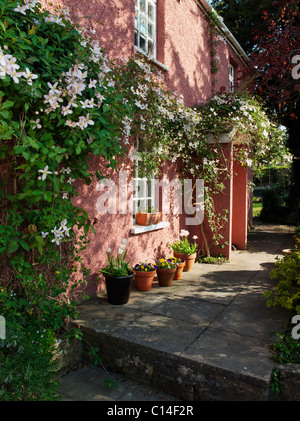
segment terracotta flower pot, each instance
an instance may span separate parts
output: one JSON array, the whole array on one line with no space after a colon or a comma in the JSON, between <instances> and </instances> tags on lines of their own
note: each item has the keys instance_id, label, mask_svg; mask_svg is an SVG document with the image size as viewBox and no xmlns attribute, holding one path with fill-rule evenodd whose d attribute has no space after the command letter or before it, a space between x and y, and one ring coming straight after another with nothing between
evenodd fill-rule
<instances>
[{"instance_id":1,"label":"terracotta flower pot","mask_svg":"<svg viewBox=\"0 0 300 421\"><path fill-rule=\"evenodd\" d=\"M157 224L162 221L162 212L151 213L147 213L139 212L136 215L136 220L138 225L142 225L145 226L155 224Z\"/></svg>"},{"instance_id":2,"label":"terracotta flower pot","mask_svg":"<svg viewBox=\"0 0 300 421\"><path fill-rule=\"evenodd\" d=\"M182 274L185 264L185 262L182 262L177 265L176 271L174 276L174 280L177 280L181 279Z\"/></svg>"},{"instance_id":3,"label":"terracotta flower pot","mask_svg":"<svg viewBox=\"0 0 300 421\"><path fill-rule=\"evenodd\" d=\"M167 287L171 286L173 281L176 270L176 268L172 269L159 269L158 267L157 272L157 274L159 285L163 287Z\"/></svg>"},{"instance_id":4,"label":"terracotta flower pot","mask_svg":"<svg viewBox=\"0 0 300 421\"><path fill-rule=\"evenodd\" d=\"M115 305L120 305L127 304L129 300L132 282L133 277L135 273L133 273L127 276L121 277L116 277L105 275L106 286L107 294L107 299L110 304Z\"/></svg>"},{"instance_id":5,"label":"terracotta flower pot","mask_svg":"<svg viewBox=\"0 0 300 421\"><path fill-rule=\"evenodd\" d=\"M151 290L152 286L153 280L156 274L156 270L152 271L145 272L141 271L134 271L135 275L135 286L137 290L142 291L147 291Z\"/></svg>"},{"instance_id":6,"label":"terracotta flower pot","mask_svg":"<svg viewBox=\"0 0 300 421\"><path fill-rule=\"evenodd\" d=\"M185 272L187 272L191 270L193 266L197 255L196 253L189 255L175 252L173 253L174 257L180 258L185 260L185 264L183 270Z\"/></svg>"}]
</instances>

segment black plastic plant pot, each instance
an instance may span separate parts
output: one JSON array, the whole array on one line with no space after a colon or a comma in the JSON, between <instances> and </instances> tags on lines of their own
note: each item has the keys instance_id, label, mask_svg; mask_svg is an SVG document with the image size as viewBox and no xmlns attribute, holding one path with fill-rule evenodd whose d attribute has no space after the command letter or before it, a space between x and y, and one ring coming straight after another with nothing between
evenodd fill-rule
<instances>
[{"instance_id":1,"label":"black plastic plant pot","mask_svg":"<svg viewBox=\"0 0 300 421\"><path fill-rule=\"evenodd\" d=\"M127 304L129 300L132 283L132 278L133 280L134 273L133 273L125 277L114 277L109 275L105 275L107 295L107 300L110 304L115 305L122 305Z\"/></svg>"}]
</instances>

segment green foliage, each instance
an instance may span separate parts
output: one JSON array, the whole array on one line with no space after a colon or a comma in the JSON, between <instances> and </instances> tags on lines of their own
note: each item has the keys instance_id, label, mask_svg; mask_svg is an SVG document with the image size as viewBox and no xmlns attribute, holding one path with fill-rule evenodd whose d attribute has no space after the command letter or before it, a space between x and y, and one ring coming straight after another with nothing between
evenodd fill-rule
<instances>
[{"instance_id":1,"label":"green foliage","mask_svg":"<svg viewBox=\"0 0 300 421\"><path fill-rule=\"evenodd\" d=\"M53 400L57 399L57 384L54 380L56 369L56 365L53 359L53 354L55 351L55 337L52 328L33 312L33 303L25 297L21 297L12 292L2 289L0 296L1 311L6 320L6 340L0 340L0 401L7 401L46 400Z\"/></svg>"},{"instance_id":2,"label":"green foliage","mask_svg":"<svg viewBox=\"0 0 300 421\"><path fill-rule=\"evenodd\" d=\"M255 46L254 33L256 30L265 31L268 26L263 18L263 13L265 10L269 10L275 11L275 7L273 5L273 0L225 0L227 1L219 0L212 0L212 5L218 12L221 15L229 29L239 42L245 51L249 54Z\"/></svg>"},{"instance_id":3,"label":"green foliage","mask_svg":"<svg viewBox=\"0 0 300 421\"><path fill-rule=\"evenodd\" d=\"M227 263L229 262L227 258L221 255L220 256L212 257L213 256L207 257L201 257L196 259L196 262L199 263L216 264L220 264Z\"/></svg>"},{"instance_id":4,"label":"green foliage","mask_svg":"<svg viewBox=\"0 0 300 421\"><path fill-rule=\"evenodd\" d=\"M275 368L272 371L270 386L270 391L271 389L272 395L274 400L278 400L283 387L281 382L281 378L279 369Z\"/></svg>"},{"instance_id":5,"label":"green foliage","mask_svg":"<svg viewBox=\"0 0 300 421\"><path fill-rule=\"evenodd\" d=\"M196 243L196 241L194 241L194 243L189 242L187 236L188 238L189 232L186 230L181 230L180 235L183 238L178 241L171 244L170 245L174 252L190 255L196 253L198 247ZM193 239L196 240L196 238Z\"/></svg>"},{"instance_id":6,"label":"green foliage","mask_svg":"<svg viewBox=\"0 0 300 421\"><path fill-rule=\"evenodd\" d=\"M110 247L107 252L108 263L106 267L100 270L100 273L114 277L120 277L127 276L132 273L132 269L129 263L125 260L127 254L126 243L126 239L123 239L118 251L116 258L111 255L112 251Z\"/></svg>"},{"instance_id":7,"label":"green foliage","mask_svg":"<svg viewBox=\"0 0 300 421\"><path fill-rule=\"evenodd\" d=\"M300 364L300 344L299 340L295 340L291 335L292 327L289 327L289 329L280 333L276 333L277 339L273 342L272 347L273 358L277 362L281 364L287 363Z\"/></svg>"},{"instance_id":8,"label":"green foliage","mask_svg":"<svg viewBox=\"0 0 300 421\"><path fill-rule=\"evenodd\" d=\"M292 252L287 254L281 259L277 259L273 268L270 273L271 278L279 281L274 291L267 291L264 295L268 298L267 302L267 306L278 306L287 309L296 314L300 314L300 251L294 250Z\"/></svg>"},{"instance_id":9,"label":"green foliage","mask_svg":"<svg viewBox=\"0 0 300 421\"><path fill-rule=\"evenodd\" d=\"M87 247L89 232L96 232L86 211L73 205L73 200L78 194L76 181L80 180L88 184L96 177L102 177L102 173L89 171L89 163L94 154L103 157L108 167L116 168L119 158L127 152L127 143L121 141L125 124L123 120L134 115L134 106L124 103L117 79L119 75L97 42L70 21L66 10L58 9L58 16L41 9L41 5L35 0L28 0L24 2L0 0L0 149L1 171L0 176L2 184L0 214L0 261L1 279L0 312L7 320L7 338L1 345L0 379L2 400L48 400L54 395L56 386L53 380L55 368L51 361L56 333L66 330L68 320L76 316L76 299L84 288L89 270L82 265L81 252Z\"/></svg>"}]
</instances>

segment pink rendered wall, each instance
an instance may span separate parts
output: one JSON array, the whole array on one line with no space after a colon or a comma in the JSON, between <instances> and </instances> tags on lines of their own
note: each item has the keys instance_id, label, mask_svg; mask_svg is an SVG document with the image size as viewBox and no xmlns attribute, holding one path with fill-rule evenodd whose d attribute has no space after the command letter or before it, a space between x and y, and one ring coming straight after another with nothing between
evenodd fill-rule
<instances>
[{"instance_id":1,"label":"pink rendered wall","mask_svg":"<svg viewBox=\"0 0 300 421\"><path fill-rule=\"evenodd\" d=\"M116 59L126 57L133 54L134 32L135 0L90 0L86 1L78 0L40 0L41 4L51 11L60 6L61 8L68 7L72 21L79 22L80 26L89 29L91 28L97 32L92 36L99 41L100 45L106 49L110 57Z\"/></svg>"},{"instance_id":2,"label":"pink rendered wall","mask_svg":"<svg viewBox=\"0 0 300 421\"><path fill-rule=\"evenodd\" d=\"M184 96L185 105L191 106L195 105L199 99L203 100L211 96L210 48L208 41L208 25L202 13L194 0L186 0L180 3L173 0L164 0L158 6L158 14L162 13L164 17L164 24L162 27L158 26L158 33L161 34L158 40L158 50L157 55L158 59L170 69L166 77L170 90L178 92Z\"/></svg>"},{"instance_id":3,"label":"pink rendered wall","mask_svg":"<svg viewBox=\"0 0 300 421\"><path fill-rule=\"evenodd\" d=\"M163 71L169 89L183 95L186 106L193 106L199 101L208 99L213 93L209 36L209 27L203 13L195 0L158 0L157 21L158 30L157 37L157 60L168 67L169 71ZM200 237L199 227L184 227L184 217L172 214L164 216L164 220L169 222L170 226L161 230L135 235L129 234L132 223L132 214L122 215L99 215L96 204L100 195L96 181L88 186L78 185L79 196L75 203L89 212L90 219L97 218L99 222L95 225L96 235L91 234L89 247L83 257L84 263L91 269L90 284L90 292L94 291L98 284L97 277L100 268L106 264L106 251L109 246L116 252L123 237L128 240L128 258L132 264L145 259L154 259L161 256L168 257L171 251L168 244L177 239L181 227L186 228ZM134 54L134 26L135 0L91 0L84 2L80 0L54 0L50 3L46 0L40 1L49 8L67 6L71 12L71 17L77 17L82 25L96 30L95 36L111 58L120 59ZM223 85L228 92L229 60L239 67L241 65L233 50L221 41L218 46L219 70L216 76L218 80L215 91ZM228 223L224 231L225 238L229 243L226 249L216 251L230 257L231 249L232 193L232 179L227 182L226 189L218 203L219 209L226 208L230 210ZM121 169L127 171L129 181L132 176L133 170L132 161L128 158L124 160ZM173 164L166 168L165 175L171 180L178 176L178 168ZM95 169L106 171L104 162L98 158L94 158L92 164ZM107 175L113 180L118 181L118 171L108 171ZM128 192L128 201L132 197ZM91 287L94 280L96 285ZM85 18L90 15L90 19Z\"/></svg>"}]
</instances>

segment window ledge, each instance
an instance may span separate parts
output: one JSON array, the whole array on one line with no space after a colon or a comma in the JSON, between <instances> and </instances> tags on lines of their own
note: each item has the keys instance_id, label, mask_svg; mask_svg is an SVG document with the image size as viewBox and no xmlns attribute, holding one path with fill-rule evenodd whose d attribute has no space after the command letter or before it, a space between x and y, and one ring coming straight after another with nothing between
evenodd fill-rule
<instances>
[{"instance_id":1,"label":"window ledge","mask_svg":"<svg viewBox=\"0 0 300 421\"><path fill-rule=\"evenodd\" d=\"M163 70L169 72L169 68L159 61L152 57L147 55L145 52L136 46L134 46L134 49L139 53L145 56L154 64L155 64Z\"/></svg>"},{"instance_id":2,"label":"window ledge","mask_svg":"<svg viewBox=\"0 0 300 421\"><path fill-rule=\"evenodd\" d=\"M139 225L134 223L130 231L131 234L139 234L152 231L158 230L169 226L170 225L169 222L159 222L161 223L145 226Z\"/></svg>"}]
</instances>

